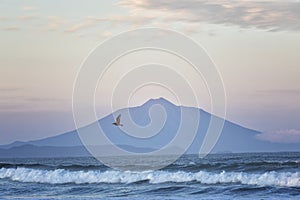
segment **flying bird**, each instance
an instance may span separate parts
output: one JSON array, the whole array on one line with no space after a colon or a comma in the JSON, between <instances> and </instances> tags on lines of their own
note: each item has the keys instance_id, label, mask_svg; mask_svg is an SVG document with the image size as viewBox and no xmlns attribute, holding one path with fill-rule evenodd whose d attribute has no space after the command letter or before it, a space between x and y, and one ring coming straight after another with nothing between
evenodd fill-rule
<instances>
[{"instance_id":1,"label":"flying bird","mask_svg":"<svg viewBox=\"0 0 300 200\"><path fill-rule=\"evenodd\" d=\"M120 113L116 119L116 122L112 123L113 125L118 126L122 126L124 125L120 123L121 114Z\"/></svg>"}]
</instances>

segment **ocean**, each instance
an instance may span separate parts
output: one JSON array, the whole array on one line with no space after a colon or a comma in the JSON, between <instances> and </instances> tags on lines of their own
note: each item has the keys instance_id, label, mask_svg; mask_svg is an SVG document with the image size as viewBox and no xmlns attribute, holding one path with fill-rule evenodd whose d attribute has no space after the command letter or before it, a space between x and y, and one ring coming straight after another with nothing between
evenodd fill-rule
<instances>
[{"instance_id":1,"label":"ocean","mask_svg":"<svg viewBox=\"0 0 300 200\"><path fill-rule=\"evenodd\" d=\"M119 170L108 168L92 157L78 158L30 158L0 159L0 199L119 199L177 199L211 199L215 200L232 199L281 199L287 199L300 200L300 153L284 152L286 153L254 153L232 154L211 154L202 159L195 155L184 155L174 163L160 170L149 170L141 171Z\"/></svg>"}]
</instances>

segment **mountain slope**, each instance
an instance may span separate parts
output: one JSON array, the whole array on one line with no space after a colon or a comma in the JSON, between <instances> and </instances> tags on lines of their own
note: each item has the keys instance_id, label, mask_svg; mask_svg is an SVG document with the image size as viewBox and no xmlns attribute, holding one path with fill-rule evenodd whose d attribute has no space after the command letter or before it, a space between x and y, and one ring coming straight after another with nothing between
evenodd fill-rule
<instances>
[{"instance_id":1,"label":"mountain slope","mask_svg":"<svg viewBox=\"0 0 300 200\"><path fill-rule=\"evenodd\" d=\"M90 125L90 127L99 123L109 139L115 144L121 146L124 150L133 151L142 149L146 152L155 149L160 149L169 143L175 136L180 124L181 116L181 112L192 113L196 111L200 113L200 118L198 130L193 142L187 151L187 153L198 153L209 125L211 118L217 117L197 108L177 106L162 98L159 99L152 99L140 106L127 109L122 109L114 113L116 117L120 112L122 115L122 123L124 123L124 127L129 130L134 130L131 126L130 116L136 125L147 128L137 133L142 135L156 131L159 133L146 139L142 138L135 138L123 132L122 129L112 125L114 121L114 116L111 114ZM224 128L220 137L216 145L213 150L213 152L253 152L274 151L279 149L282 151L300 151L300 145L294 144L278 144L257 140L254 136L260 132L242 127L229 121L225 121ZM0 146L0 148L8 149L14 147L20 147L24 145L33 145L37 147L43 147L47 146L56 147L75 147L82 146L82 143L76 130L59 135L39 140L24 142L17 142L7 145ZM165 113L166 120L163 126L160 125ZM87 144L90 145L102 145L100 140L93 144ZM188 127L186 131L188 135L190 131ZM162 107L165 111L162 112ZM159 104L161 107L157 107Z\"/></svg>"}]
</instances>

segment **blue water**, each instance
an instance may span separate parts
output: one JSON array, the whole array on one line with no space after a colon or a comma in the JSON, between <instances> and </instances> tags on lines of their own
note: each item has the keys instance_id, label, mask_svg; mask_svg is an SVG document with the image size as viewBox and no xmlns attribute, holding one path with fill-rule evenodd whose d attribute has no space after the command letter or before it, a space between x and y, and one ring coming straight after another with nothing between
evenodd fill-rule
<instances>
[{"instance_id":1,"label":"blue water","mask_svg":"<svg viewBox=\"0 0 300 200\"><path fill-rule=\"evenodd\" d=\"M23 158L13 159L0 159L0 199L7 199L123 199L217 199L300 199L300 153L254 153L252 154L220 154L210 155L202 159L195 155L185 155L171 165L160 170L134 171L123 171L111 169L103 165L94 158L37 158L27 159Z\"/></svg>"}]
</instances>

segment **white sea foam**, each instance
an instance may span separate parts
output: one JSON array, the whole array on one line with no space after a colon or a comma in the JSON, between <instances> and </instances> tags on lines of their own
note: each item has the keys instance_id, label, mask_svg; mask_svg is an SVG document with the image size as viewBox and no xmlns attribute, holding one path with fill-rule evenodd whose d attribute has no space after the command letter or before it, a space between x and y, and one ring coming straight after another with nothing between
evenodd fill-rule
<instances>
[{"instance_id":1,"label":"white sea foam","mask_svg":"<svg viewBox=\"0 0 300 200\"><path fill-rule=\"evenodd\" d=\"M0 179L7 178L16 181L25 182L48 183L52 184L73 183L79 184L88 183L131 183L139 181L147 180L152 184L168 182L185 182L196 181L205 184L232 183L239 183L251 185L271 186L300 187L300 173L296 172L293 173L289 172L267 172L260 174L237 172L227 172L215 173L202 171L195 173L179 171L175 172L161 171L148 171L142 172L120 171L108 170L110 171L98 171L94 170L86 171L71 171L63 169L47 170L34 169L18 167L19 168L0 168Z\"/></svg>"}]
</instances>

